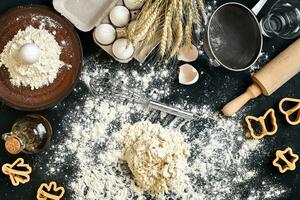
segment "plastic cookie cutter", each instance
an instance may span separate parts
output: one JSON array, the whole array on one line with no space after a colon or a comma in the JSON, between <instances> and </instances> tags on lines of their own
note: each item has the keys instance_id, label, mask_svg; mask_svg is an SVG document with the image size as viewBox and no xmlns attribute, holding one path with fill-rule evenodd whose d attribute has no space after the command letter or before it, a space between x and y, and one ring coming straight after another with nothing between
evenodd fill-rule
<instances>
[{"instance_id":1,"label":"plastic cookie cutter","mask_svg":"<svg viewBox=\"0 0 300 200\"><path fill-rule=\"evenodd\" d=\"M21 183L24 184L30 181L30 176L29 176L32 171L31 167L27 164L24 164L24 159L22 158L18 158L14 163L10 164L4 164L2 167L2 172L7 175L9 175L12 185L17 186Z\"/></svg>"},{"instance_id":2,"label":"plastic cookie cutter","mask_svg":"<svg viewBox=\"0 0 300 200\"><path fill-rule=\"evenodd\" d=\"M286 119L288 123L292 125L296 125L300 124L300 99L292 98L285 98L281 100L279 104L279 108L280 112L284 114ZM283 104L287 102L294 103L296 103L296 105L288 110L286 110L283 108ZM295 117L296 117L295 119L291 119L292 115L293 115L296 114Z\"/></svg>"},{"instance_id":3,"label":"plastic cookie cutter","mask_svg":"<svg viewBox=\"0 0 300 200\"><path fill-rule=\"evenodd\" d=\"M260 139L268 135L273 135L277 132L278 128L274 109L270 108L264 115L257 118L258 117L251 116L247 116L245 119L250 135L255 139ZM261 127L261 132L257 134L253 127L252 121L254 121L258 122ZM266 118L269 117L270 117L271 122L272 126L272 130L268 130L266 123Z\"/></svg>"},{"instance_id":4,"label":"plastic cookie cutter","mask_svg":"<svg viewBox=\"0 0 300 200\"><path fill-rule=\"evenodd\" d=\"M63 196L65 192L65 189L62 187L57 187L57 183L53 181L48 184L45 183L41 184L37 192L37 199L40 200L60 200Z\"/></svg>"},{"instance_id":5,"label":"plastic cookie cutter","mask_svg":"<svg viewBox=\"0 0 300 200\"><path fill-rule=\"evenodd\" d=\"M294 154L291 148L289 147L288 146L285 150L281 151L282 150L277 150L276 153L276 157L273 161L273 165L279 169L280 173L284 173L288 170L290 170L292 171L296 169L296 162L297 162L299 158L298 155ZM281 165L283 164L278 163L279 160L282 160L285 164ZM289 154L287 157L286 154Z\"/></svg>"}]
</instances>

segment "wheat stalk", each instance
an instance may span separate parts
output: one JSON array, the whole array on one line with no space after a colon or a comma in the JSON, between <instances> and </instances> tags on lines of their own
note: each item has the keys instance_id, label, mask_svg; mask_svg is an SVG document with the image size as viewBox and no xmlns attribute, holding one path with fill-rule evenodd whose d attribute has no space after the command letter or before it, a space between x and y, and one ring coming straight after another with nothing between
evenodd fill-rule
<instances>
[{"instance_id":1,"label":"wheat stalk","mask_svg":"<svg viewBox=\"0 0 300 200\"><path fill-rule=\"evenodd\" d=\"M148 16L152 16L151 15L154 9L155 9L153 3L152 5L152 0L148 0L143 7L143 9L138 16L136 22L128 33L128 37L131 42L133 42L135 34L136 34L137 30L136 31L137 27L143 26L140 24L143 24L145 20L146 19L150 17Z\"/></svg>"},{"instance_id":2,"label":"wheat stalk","mask_svg":"<svg viewBox=\"0 0 300 200\"><path fill-rule=\"evenodd\" d=\"M173 39L173 33L172 26L171 24L168 28L168 36L167 45L168 49L170 49L172 45Z\"/></svg>"},{"instance_id":3,"label":"wheat stalk","mask_svg":"<svg viewBox=\"0 0 300 200\"><path fill-rule=\"evenodd\" d=\"M197 0L198 9L200 10L203 9L204 5L203 0Z\"/></svg>"},{"instance_id":4,"label":"wheat stalk","mask_svg":"<svg viewBox=\"0 0 300 200\"><path fill-rule=\"evenodd\" d=\"M197 7L198 9L201 13L204 20L205 25L207 22L207 18L208 18L204 8L204 1L202 0L197 0Z\"/></svg>"},{"instance_id":5,"label":"wheat stalk","mask_svg":"<svg viewBox=\"0 0 300 200\"><path fill-rule=\"evenodd\" d=\"M155 9L153 14L148 18L146 22L142 27L143 29L140 31L138 33L135 37L133 41L134 45L135 44L141 40L141 39L145 39L146 35L151 27L154 23L159 12L159 9Z\"/></svg>"},{"instance_id":6,"label":"wheat stalk","mask_svg":"<svg viewBox=\"0 0 300 200\"><path fill-rule=\"evenodd\" d=\"M183 5L182 1L178 1L177 3L177 7L178 11L175 18L175 29L176 27L175 38L174 45L170 55L171 58L175 56L179 50L181 46L183 38L183 28L182 19L183 9Z\"/></svg>"},{"instance_id":7,"label":"wheat stalk","mask_svg":"<svg viewBox=\"0 0 300 200\"><path fill-rule=\"evenodd\" d=\"M143 44L148 44L146 43L152 42L156 35L159 30L159 28L161 25L161 20L156 20L148 32L148 35L147 33L145 40L144 38Z\"/></svg>"},{"instance_id":8,"label":"wheat stalk","mask_svg":"<svg viewBox=\"0 0 300 200\"><path fill-rule=\"evenodd\" d=\"M192 46L192 25L193 15L192 17L193 13L193 6L194 0L188 0L187 5L187 12L188 12L186 21L185 32L185 43L184 41L185 45L186 45L190 47Z\"/></svg>"},{"instance_id":9,"label":"wheat stalk","mask_svg":"<svg viewBox=\"0 0 300 200\"><path fill-rule=\"evenodd\" d=\"M200 33L201 31L201 21L202 23L201 17L199 12L201 12L197 9L197 5L193 6L193 12L194 16L193 21L195 25L196 28L195 29L197 33Z\"/></svg>"},{"instance_id":10,"label":"wheat stalk","mask_svg":"<svg viewBox=\"0 0 300 200\"><path fill-rule=\"evenodd\" d=\"M168 40L168 32L170 25L171 27L172 18L174 10L173 11L174 5L174 1L172 0L173 1L168 0L167 3L167 12L165 17L165 21L164 22L162 35L160 49L160 55L163 56L165 55L166 51L167 44Z\"/></svg>"}]
</instances>

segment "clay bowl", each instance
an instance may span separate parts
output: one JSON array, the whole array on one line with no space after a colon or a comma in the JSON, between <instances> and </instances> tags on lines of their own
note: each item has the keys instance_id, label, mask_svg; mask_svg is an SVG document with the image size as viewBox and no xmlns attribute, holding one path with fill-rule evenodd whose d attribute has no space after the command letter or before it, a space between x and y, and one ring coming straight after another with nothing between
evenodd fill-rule
<instances>
[{"instance_id":1,"label":"clay bowl","mask_svg":"<svg viewBox=\"0 0 300 200\"><path fill-rule=\"evenodd\" d=\"M12 9L0 16L0 52L2 52L5 46L21 28L23 31L27 26L31 25L37 29L42 23L45 29L51 32L56 31L55 37L57 41L63 48L60 58L63 62L72 66L69 70L66 66L61 69L53 83L40 89L32 90L28 87L16 87L11 84L9 78L9 73L4 66L0 67L0 100L7 105L19 110L30 111L36 111L46 109L54 106L64 99L73 90L81 72L83 58L82 49L79 37L76 32L72 24L49 8L43 6L33 5L28 6L23 6Z\"/></svg>"}]
</instances>

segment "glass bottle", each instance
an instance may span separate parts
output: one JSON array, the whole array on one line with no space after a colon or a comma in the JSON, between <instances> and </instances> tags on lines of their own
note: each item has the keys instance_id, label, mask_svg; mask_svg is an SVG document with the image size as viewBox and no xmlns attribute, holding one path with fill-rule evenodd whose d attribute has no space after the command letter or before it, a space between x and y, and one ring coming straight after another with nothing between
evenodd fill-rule
<instances>
[{"instance_id":1,"label":"glass bottle","mask_svg":"<svg viewBox=\"0 0 300 200\"><path fill-rule=\"evenodd\" d=\"M12 127L11 132L2 135L2 137L5 141L5 147L8 152L12 154L17 154L21 152L21 151L28 154L39 153L43 148L49 144L52 134L52 129L51 125L48 120L44 117L40 115L34 114L30 114L32 115L27 115L23 117L16 121Z\"/></svg>"},{"instance_id":2,"label":"glass bottle","mask_svg":"<svg viewBox=\"0 0 300 200\"><path fill-rule=\"evenodd\" d=\"M300 1L298 0L277 0L273 5L267 15L263 17L260 23L261 23L262 29L263 34L268 37L279 37L285 39L294 39L299 37L300 35Z\"/></svg>"}]
</instances>

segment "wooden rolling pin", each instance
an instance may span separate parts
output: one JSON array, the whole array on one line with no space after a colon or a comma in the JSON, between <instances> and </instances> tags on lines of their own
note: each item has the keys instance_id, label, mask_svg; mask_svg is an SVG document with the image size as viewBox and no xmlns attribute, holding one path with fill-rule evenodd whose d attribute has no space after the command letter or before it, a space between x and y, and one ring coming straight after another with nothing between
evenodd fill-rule
<instances>
[{"instance_id":1,"label":"wooden rolling pin","mask_svg":"<svg viewBox=\"0 0 300 200\"><path fill-rule=\"evenodd\" d=\"M254 83L247 89L245 93L230 102L226 104L222 110L225 116L231 116L234 114L250 100L255 98L262 94L269 96L289 80L294 76L300 71L300 37L291 45L271 61L252 77Z\"/></svg>"}]
</instances>

